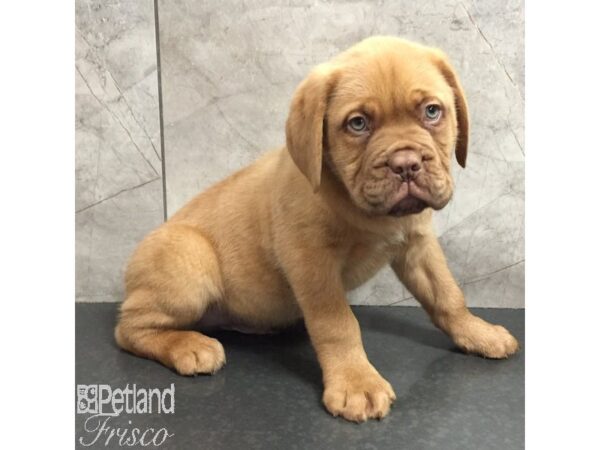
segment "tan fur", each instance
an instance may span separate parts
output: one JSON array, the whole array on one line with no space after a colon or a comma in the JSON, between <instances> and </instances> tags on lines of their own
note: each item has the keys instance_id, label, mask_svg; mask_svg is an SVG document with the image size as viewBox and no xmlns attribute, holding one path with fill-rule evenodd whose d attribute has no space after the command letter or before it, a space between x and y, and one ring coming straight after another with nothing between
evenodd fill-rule
<instances>
[{"instance_id":1,"label":"tan fur","mask_svg":"<svg viewBox=\"0 0 600 450\"><path fill-rule=\"evenodd\" d=\"M450 273L431 226L432 209L445 207L453 192L449 161L455 148L458 161L465 166L468 140L468 116L465 98L457 77L442 52L395 38L376 37L365 40L328 63L319 66L300 85L292 101L286 129L287 147L265 154L261 159L197 196L160 227L145 238L132 257L126 273L126 296L115 335L119 346L133 353L157 360L185 375L215 372L226 362L221 343L189 328L200 321L209 320L222 326L263 331L283 327L303 318L323 371L324 405L331 413L356 422L385 416L395 398L394 390L369 362L363 348L359 326L347 302L345 293L368 279L389 263L399 278L421 303L437 326L447 333L461 349L492 358L504 358L518 350L518 343L504 328L487 323L468 312L460 289ZM408 146L423 157L423 169L416 181L431 208L398 217L389 214L402 185L385 164L393 153ZM354 137L346 127L347 114L357 109L369 113L373 124L368 136ZM443 119L435 129L422 126L422 103L433 96L443 105Z\"/></svg>"}]
</instances>

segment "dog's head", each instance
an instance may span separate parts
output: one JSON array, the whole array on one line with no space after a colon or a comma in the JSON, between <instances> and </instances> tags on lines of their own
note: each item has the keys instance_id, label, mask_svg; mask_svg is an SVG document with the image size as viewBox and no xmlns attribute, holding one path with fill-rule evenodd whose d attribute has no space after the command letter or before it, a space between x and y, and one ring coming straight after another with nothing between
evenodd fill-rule
<instances>
[{"instance_id":1,"label":"dog's head","mask_svg":"<svg viewBox=\"0 0 600 450\"><path fill-rule=\"evenodd\" d=\"M468 140L468 113L464 94L455 72L441 51L391 37L372 37L361 42L329 62L316 67L298 87L293 98L286 127L287 147L295 163L316 191L320 185L323 168L330 171L345 187L355 205L369 214L399 216L420 212L428 206L437 210L444 207L452 197L453 184L450 172L450 164L453 150L460 165L465 168Z\"/></svg>"}]
</instances>

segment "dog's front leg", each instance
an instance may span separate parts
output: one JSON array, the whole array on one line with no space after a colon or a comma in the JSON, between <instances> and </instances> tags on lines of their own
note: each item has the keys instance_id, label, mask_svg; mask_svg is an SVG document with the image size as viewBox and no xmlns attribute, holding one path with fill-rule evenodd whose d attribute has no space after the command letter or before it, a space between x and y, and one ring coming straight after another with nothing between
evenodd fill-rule
<instances>
[{"instance_id":1,"label":"dog's front leg","mask_svg":"<svg viewBox=\"0 0 600 450\"><path fill-rule=\"evenodd\" d=\"M432 234L409 236L403 250L392 263L392 267L397 276L421 304L430 316L434 324L448 334L463 351L474 353L490 358L505 358L518 351L518 342L503 326L493 325L470 313L466 306L463 294L449 270L442 250L436 237Z\"/></svg>"},{"instance_id":2,"label":"dog's front leg","mask_svg":"<svg viewBox=\"0 0 600 450\"><path fill-rule=\"evenodd\" d=\"M389 411L390 407L396 396L391 386L369 362L363 347L359 325L357 320L348 304L341 279L340 269L334 258L323 254L322 248L320 252L312 253L295 251L295 258L288 266L287 275L302 311L308 332L322 369L324 387L323 402L328 411L335 416L340 415L348 420L359 422L372 418L383 418Z\"/></svg>"}]
</instances>

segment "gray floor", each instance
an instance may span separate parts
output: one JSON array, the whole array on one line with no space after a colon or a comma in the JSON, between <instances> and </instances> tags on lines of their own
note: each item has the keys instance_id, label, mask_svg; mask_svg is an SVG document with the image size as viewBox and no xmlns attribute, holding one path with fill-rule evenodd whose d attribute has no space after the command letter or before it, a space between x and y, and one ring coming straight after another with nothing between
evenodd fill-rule
<instances>
[{"instance_id":1,"label":"gray floor","mask_svg":"<svg viewBox=\"0 0 600 450\"><path fill-rule=\"evenodd\" d=\"M321 389L320 370L304 330L300 328L272 336L249 336L231 332L213 334L223 342L227 356L227 366L215 375L185 378L154 362L136 357L119 350L113 341L112 332L116 314L116 304L77 304L76 309L76 383L81 384L107 384L113 388L123 388L128 384L146 388L175 386L175 413L158 415L126 414L111 418L111 426L130 429L165 428L174 435L157 448L170 449L376 449L521 449L524 445L524 350L506 361L486 360L458 352L447 338L432 326L421 309L406 307L354 307L361 325L365 347L371 361L394 387L398 398L389 416L380 422L374 421L359 425L329 416L320 403ZM488 320L504 325L512 331L524 347L524 310L480 309L475 312ZM96 433L84 431L85 414L76 414L76 439L83 438L88 444ZM107 445L100 439L91 448L121 448L115 438Z\"/></svg>"}]
</instances>

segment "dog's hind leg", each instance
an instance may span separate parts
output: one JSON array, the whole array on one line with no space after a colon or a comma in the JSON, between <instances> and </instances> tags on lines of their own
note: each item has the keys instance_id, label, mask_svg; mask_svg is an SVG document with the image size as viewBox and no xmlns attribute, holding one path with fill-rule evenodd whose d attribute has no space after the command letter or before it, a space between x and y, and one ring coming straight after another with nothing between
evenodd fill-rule
<instances>
[{"instance_id":1,"label":"dog's hind leg","mask_svg":"<svg viewBox=\"0 0 600 450\"><path fill-rule=\"evenodd\" d=\"M146 237L134 254L128 267L126 277L126 298L120 309L120 314L114 337L120 347L136 355L156 360L184 375L193 375L199 373L215 373L225 362L225 354L221 342L197 332L186 329L197 322L210 304L222 299L223 290L218 259L210 242L198 231L190 226L179 224L166 224Z\"/></svg>"}]
</instances>

